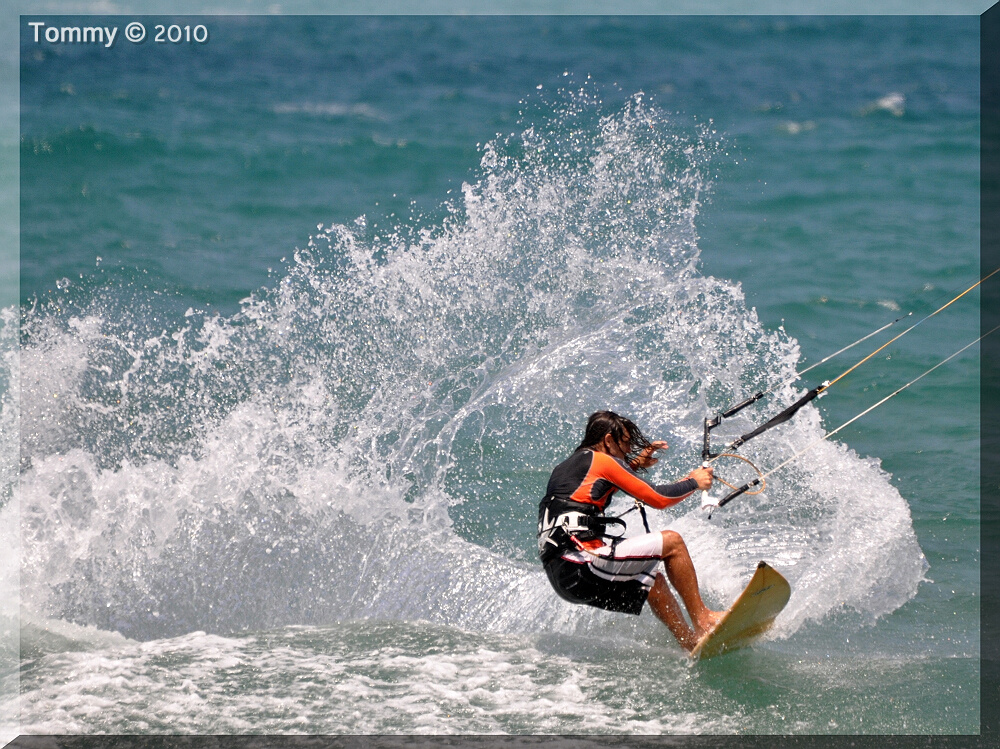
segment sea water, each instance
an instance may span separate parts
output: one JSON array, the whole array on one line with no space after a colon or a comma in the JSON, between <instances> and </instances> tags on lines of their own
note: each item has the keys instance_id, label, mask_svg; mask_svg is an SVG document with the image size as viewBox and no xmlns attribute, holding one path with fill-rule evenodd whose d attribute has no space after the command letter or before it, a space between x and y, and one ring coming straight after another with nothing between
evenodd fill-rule
<instances>
[{"instance_id":1,"label":"sea water","mask_svg":"<svg viewBox=\"0 0 1000 749\"><path fill-rule=\"evenodd\" d=\"M206 25L207 43L93 46L36 43L27 25L21 32L21 304L2 315L4 483L1 553L20 556L20 637L13 631L16 579L4 579L5 658L3 710L27 733L971 733L979 723L978 357L970 351L767 479L766 490L706 515L693 498L649 520L685 536L708 604L725 608L763 558L789 578L793 595L766 642L695 666L648 611L638 618L569 605L554 595L535 556L535 513L550 470L577 445L588 413L610 407L670 444L650 478L675 481L700 462L702 419L762 389L774 392L715 431L717 446L758 424L976 282L978 271L978 24L975 18L396 17L198 18L163 21ZM739 450L765 472L978 336L978 296L972 292L858 369L789 421ZM795 372L908 312L894 328L798 379ZM723 458L717 475L739 484L757 475L746 464Z\"/></svg>"}]
</instances>

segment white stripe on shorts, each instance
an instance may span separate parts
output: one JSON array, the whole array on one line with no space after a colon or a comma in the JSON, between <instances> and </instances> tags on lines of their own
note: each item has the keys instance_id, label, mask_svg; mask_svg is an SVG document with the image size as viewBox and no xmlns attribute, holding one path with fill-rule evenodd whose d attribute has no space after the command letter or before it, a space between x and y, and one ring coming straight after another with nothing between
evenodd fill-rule
<instances>
[{"instance_id":1,"label":"white stripe on shorts","mask_svg":"<svg viewBox=\"0 0 1000 749\"><path fill-rule=\"evenodd\" d=\"M616 547L612 557L612 548L609 544L587 552L575 550L565 553L562 557L573 561L586 562L595 575L604 579L617 582L635 580L650 588L655 580L655 571L662 554L662 534L655 532L623 540Z\"/></svg>"}]
</instances>

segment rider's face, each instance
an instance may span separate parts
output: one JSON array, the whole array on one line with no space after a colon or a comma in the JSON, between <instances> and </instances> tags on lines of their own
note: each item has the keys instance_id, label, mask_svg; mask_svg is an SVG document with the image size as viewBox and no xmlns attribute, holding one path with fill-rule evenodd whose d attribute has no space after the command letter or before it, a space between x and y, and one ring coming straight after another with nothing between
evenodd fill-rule
<instances>
[{"instance_id":1,"label":"rider's face","mask_svg":"<svg viewBox=\"0 0 1000 749\"><path fill-rule=\"evenodd\" d=\"M621 440L616 439L610 432L605 435L603 442L603 451L613 456L622 460L627 460L631 447L631 435L626 431L624 436Z\"/></svg>"},{"instance_id":2,"label":"rider's face","mask_svg":"<svg viewBox=\"0 0 1000 749\"><path fill-rule=\"evenodd\" d=\"M622 439L615 442L617 450L615 457L625 459L631 450L631 437L627 431Z\"/></svg>"}]
</instances>

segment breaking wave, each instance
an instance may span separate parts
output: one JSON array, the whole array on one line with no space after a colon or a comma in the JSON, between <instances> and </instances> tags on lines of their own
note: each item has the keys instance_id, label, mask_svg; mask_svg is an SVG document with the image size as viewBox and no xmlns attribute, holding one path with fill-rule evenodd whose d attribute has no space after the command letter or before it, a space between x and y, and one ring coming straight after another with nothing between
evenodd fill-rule
<instances>
[{"instance_id":1,"label":"breaking wave","mask_svg":"<svg viewBox=\"0 0 1000 749\"><path fill-rule=\"evenodd\" d=\"M20 313L20 360L5 358L4 426L20 422L21 598L30 616L92 626L144 640L198 631L221 633L366 618L428 620L478 631L604 632L613 620L618 631L658 632L656 623L571 608L553 595L534 557L535 511L550 468L576 444L587 414L602 407L618 410L673 446L654 474L673 481L696 463L704 414L792 377L800 352L783 331L765 331L736 283L701 274L696 223L719 146L710 126L678 126L639 95L609 115L594 95L568 92L517 134L484 145L480 169L437 226L378 231L364 222L322 227L275 278L228 317L193 309L178 315L158 297L129 284L95 290L71 285ZM794 591L777 633L787 635L845 605L877 618L912 598L926 566L905 503L878 465L837 444L825 444L769 482L767 493L734 503L708 521L691 501L651 520L678 529L687 539L710 601L721 603L738 592L758 559L768 559L788 576ZM792 422L747 445L744 453L766 468L822 433L819 413L810 405ZM733 421L733 434L796 396L791 386ZM3 527L17 527L9 500L0 512ZM11 337L16 315L6 315L3 334Z\"/></svg>"}]
</instances>

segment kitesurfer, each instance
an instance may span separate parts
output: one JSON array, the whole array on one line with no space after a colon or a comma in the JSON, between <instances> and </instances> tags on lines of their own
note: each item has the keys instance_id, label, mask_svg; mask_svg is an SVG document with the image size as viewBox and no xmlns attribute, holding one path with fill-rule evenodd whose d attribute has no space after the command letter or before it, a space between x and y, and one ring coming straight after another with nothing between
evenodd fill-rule
<instances>
[{"instance_id":1,"label":"kitesurfer","mask_svg":"<svg viewBox=\"0 0 1000 749\"><path fill-rule=\"evenodd\" d=\"M668 447L664 441L649 441L632 421L608 410L590 415L583 440L574 453L554 469L539 509L538 543L541 560L555 591L565 600L608 610L638 615L647 599L654 614L668 627L683 647L690 651L722 614L706 608L700 594L695 570L684 541L677 532L666 530L620 540L607 532L607 526L625 522L603 515L614 493L619 490L658 510L677 504L698 489L709 490L713 479L712 468L696 468L685 479L672 484L654 485L637 475L659 461L653 454ZM674 586L689 613L693 627L687 623L666 579ZM667 577L656 569L662 560Z\"/></svg>"}]
</instances>

